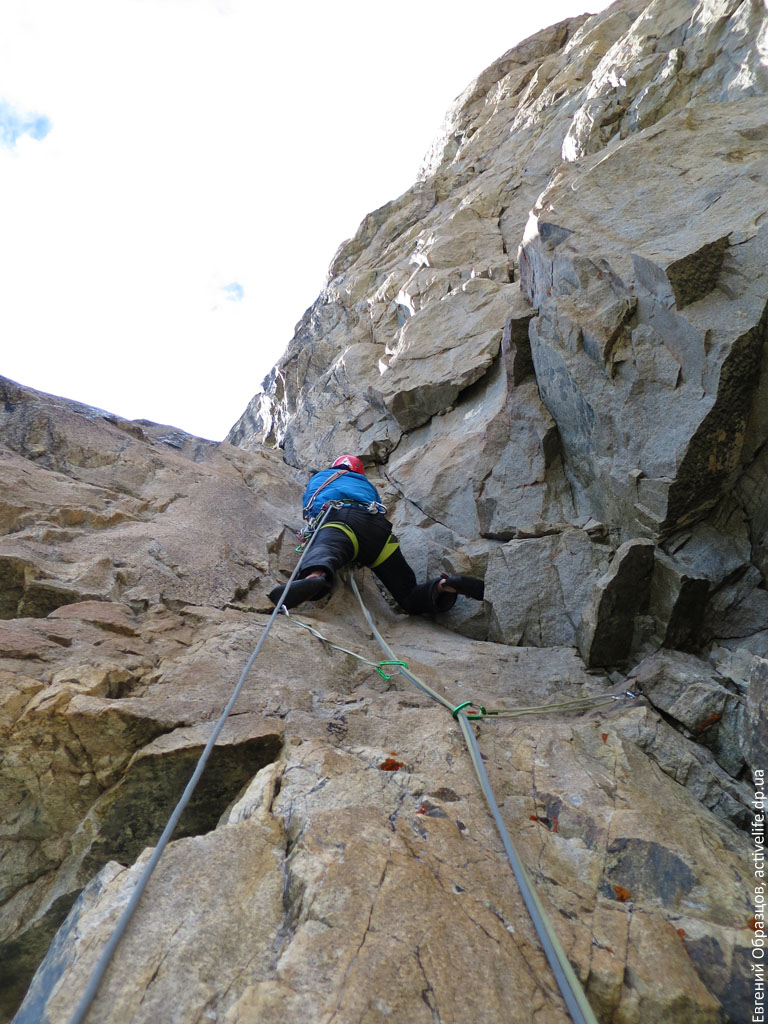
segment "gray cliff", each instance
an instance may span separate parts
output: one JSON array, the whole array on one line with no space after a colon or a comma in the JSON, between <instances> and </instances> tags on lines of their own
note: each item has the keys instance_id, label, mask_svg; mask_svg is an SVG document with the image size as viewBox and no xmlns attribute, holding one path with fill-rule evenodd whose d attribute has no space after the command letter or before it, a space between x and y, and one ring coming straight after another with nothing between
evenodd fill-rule
<instances>
[{"instance_id":1,"label":"gray cliff","mask_svg":"<svg viewBox=\"0 0 768 1024\"><path fill-rule=\"evenodd\" d=\"M754 792L768 761L768 7L757 0L620 0L603 13L562 22L506 52L456 99L412 189L368 216L333 258L325 288L226 441L217 445L147 421L130 421L0 379L0 737L0 991L1 1021L65 1023L270 613L265 593L294 566L299 502L306 475L346 450L364 457L417 575L464 571L486 578L486 602L461 602L438 622L410 619L394 608L368 572L357 572L365 601L399 659L450 700L516 710L553 703L557 709L473 725L503 817L600 1024L743 1024L754 1014L754 941L762 922L755 900ZM88 1022L403 1024L569 1021L451 715L395 675L388 680L366 663L381 658L347 586L277 622L88 1017ZM595 706L569 712L570 699Z\"/></svg>"}]
</instances>

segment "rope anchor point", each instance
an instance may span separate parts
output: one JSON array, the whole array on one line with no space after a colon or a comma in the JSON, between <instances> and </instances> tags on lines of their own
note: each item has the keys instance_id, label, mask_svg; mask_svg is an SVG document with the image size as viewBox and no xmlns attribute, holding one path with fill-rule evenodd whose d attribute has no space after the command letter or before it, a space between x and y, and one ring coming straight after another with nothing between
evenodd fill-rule
<instances>
[{"instance_id":1,"label":"rope anchor point","mask_svg":"<svg viewBox=\"0 0 768 1024\"><path fill-rule=\"evenodd\" d=\"M385 673L383 669L384 666L395 666L407 669L408 667L407 663L403 661L387 660L378 662L378 663L375 667L380 676L386 680L391 680L392 675Z\"/></svg>"},{"instance_id":2,"label":"rope anchor point","mask_svg":"<svg viewBox=\"0 0 768 1024\"><path fill-rule=\"evenodd\" d=\"M477 704L473 701L469 700L460 704L452 710L452 718L457 719L459 712L468 707L475 709L475 713L465 716L470 720L478 720L494 712L488 712L486 708L481 704Z\"/></svg>"}]
</instances>

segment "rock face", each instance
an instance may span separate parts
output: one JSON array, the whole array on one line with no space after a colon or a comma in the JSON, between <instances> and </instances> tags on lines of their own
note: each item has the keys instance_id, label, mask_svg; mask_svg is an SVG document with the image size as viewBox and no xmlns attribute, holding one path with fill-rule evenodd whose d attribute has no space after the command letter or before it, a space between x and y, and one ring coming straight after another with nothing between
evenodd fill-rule
<instances>
[{"instance_id":1,"label":"rock face","mask_svg":"<svg viewBox=\"0 0 768 1024\"><path fill-rule=\"evenodd\" d=\"M768 401L764 379L768 246L764 222L768 163L764 7L758 3L619 3L598 17L573 19L539 34L503 56L459 97L415 187L371 216L335 256L324 293L307 313L286 353L229 436L239 446L280 443L288 462L307 471L349 448L381 468L400 531L435 523L422 561L432 565L468 558L486 577L493 609L484 635L503 642L568 643L588 631L599 580L621 543L638 538L657 544L657 571L644 612L661 642L696 644L764 633L768 610L765 588L765 449ZM534 598L523 602L508 579L522 570ZM647 630L640 629L625 655L636 653ZM765 637L751 641L755 655L768 652ZM732 566L730 580L713 563L724 559ZM570 534L589 527L581 543ZM694 538L708 529L705 546Z\"/></svg>"},{"instance_id":2,"label":"rock face","mask_svg":"<svg viewBox=\"0 0 768 1024\"><path fill-rule=\"evenodd\" d=\"M451 702L530 711L519 717L483 719L473 726L504 819L600 1024L748 1022L753 1016L753 940L762 920L755 905L753 784L765 769L768 668L768 273L768 11L746 0L620 0L600 16L571 19L521 43L479 76L456 101L413 189L369 216L333 259L326 289L305 315L286 353L221 446L0 382L0 667L2 835L0 850L0 1020L66 1022L267 619L266 589L292 569L301 490L307 474L347 449L364 457L416 573L466 572L486 578L486 602L462 601L438 623L407 619L361 574L364 598L396 655ZM359 1022L569 1020L451 716L397 675L385 680L373 667L381 656L349 591L340 585L328 600L277 621L95 1001L88 1021ZM337 647L302 629L304 619Z\"/></svg>"}]
</instances>

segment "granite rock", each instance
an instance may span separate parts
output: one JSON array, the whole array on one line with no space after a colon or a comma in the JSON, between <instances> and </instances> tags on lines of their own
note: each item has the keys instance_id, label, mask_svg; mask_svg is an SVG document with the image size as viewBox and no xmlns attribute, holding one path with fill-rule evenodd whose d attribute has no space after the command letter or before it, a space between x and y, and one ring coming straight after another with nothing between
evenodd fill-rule
<instances>
[{"instance_id":1,"label":"granite rock","mask_svg":"<svg viewBox=\"0 0 768 1024\"><path fill-rule=\"evenodd\" d=\"M766 6L741 0L620 0L598 16L568 19L507 51L456 99L412 189L370 214L333 257L324 291L301 319L286 352L222 445L0 382L0 788L0 943L2 1020L66 1022L174 800L269 620L266 592L294 567L300 492L308 474L347 450L361 454L420 580L444 571L484 577L486 601L462 601L438 622L405 618L365 571L358 573L366 605L397 657L449 703L495 711L472 722L503 819L600 1022L691 1024L749 1021L753 926L752 779L766 764L764 665L768 664L766 460L768 450ZM172 1004L179 1022L388 1021L566 1021L568 1016L527 915L453 717L394 671L377 672L380 650L342 581L326 599L276 621L210 761L210 774L157 871L88 1019L158 1021Z\"/></svg>"}]
</instances>

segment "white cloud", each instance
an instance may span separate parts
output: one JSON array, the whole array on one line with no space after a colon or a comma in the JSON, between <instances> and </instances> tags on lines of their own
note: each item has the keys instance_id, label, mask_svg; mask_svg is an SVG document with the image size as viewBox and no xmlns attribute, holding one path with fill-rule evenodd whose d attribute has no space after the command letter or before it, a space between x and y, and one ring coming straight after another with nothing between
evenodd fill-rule
<instances>
[{"instance_id":1,"label":"white cloud","mask_svg":"<svg viewBox=\"0 0 768 1024\"><path fill-rule=\"evenodd\" d=\"M519 39L582 8L575 0L540 5L527 23L517 4L492 0L468 14L465 0L390 0L386 7L349 0L267 6L243 0L4 0L0 10L0 56L7 102L20 111L40 111L55 127L41 142L21 135L13 150L1 149L0 327L5 341L0 372L24 383L131 416L157 419L215 439L224 436L292 335L294 326L322 288L329 259L366 213L408 188L450 102L477 73Z\"/></svg>"}]
</instances>

